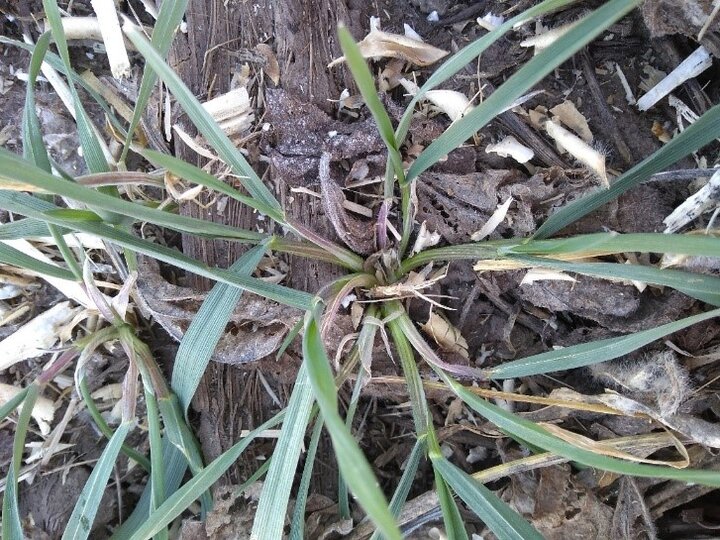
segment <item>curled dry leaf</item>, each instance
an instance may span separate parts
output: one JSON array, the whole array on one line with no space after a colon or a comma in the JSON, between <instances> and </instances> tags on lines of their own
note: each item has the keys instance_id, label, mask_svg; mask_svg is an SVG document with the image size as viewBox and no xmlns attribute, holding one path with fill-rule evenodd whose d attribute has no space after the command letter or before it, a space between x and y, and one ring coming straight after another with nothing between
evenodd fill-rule
<instances>
[{"instance_id":1,"label":"curled dry leaf","mask_svg":"<svg viewBox=\"0 0 720 540\"><path fill-rule=\"evenodd\" d=\"M69 301L65 301L58 304L28 322L12 334L0 342L0 370L6 369L16 363L24 360L41 356L57 343L63 327L71 321L81 308L72 308Z\"/></svg>"},{"instance_id":2,"label":"curled dry leaf","mask_svg":"<svg viewBox=\"0 0 720 540\"><path fill-rule=\"evenodd\" d=\"M388 33L378 29L371 29L370 33L361 41L357 44L364 58L397 58L421 67L428 66L446 56L448 52L413 38L402 35ZM331 62L327 67L332 67L344 61L344 56Z\"/></svg>"},{"instance_id":3,"label":"curled dry leaf","mask_svg":"<svg viewBox=\"0 0 720 540\"><path fill-rule=\"evenodd\" d=\"M256 44L255 48L265 59L264 71L276 87L280 81L280 68L276 57L271 47L265 43Z\"/></svg>"},{"instance_id":4,"label":"curled dry leaf","mask_svg":"<svg viewBox=\"0 0 720 540\"><path fill-rule=\"evenodd\" d=\"M686 468L689 464L686 452L683 451L684 455L684 459L676 461L657 460L640 457L610 445L604 441L596 441L582 435L568 431L554 424L542 423L541 426L555 436L569 443L578 448L590 451L596 454L602 455L639 463L644 463L660 465L664 465L676 468ZM567 388L568 393L575 393Z\"/></svg>"},{"instance_id":5,"label":"curled dry leaf","mask_svg":"<svg viewBox=\"0 0 720 540\"><path fill-rule=\"evenodd\" d=\"M583 114L579 112L575 105L572 101L566 100L565 101L549 110L555 118L578 135L587 143L593 142L593 136L586 118Z\"/></svg>"},{"instance_id":6,"label":"curled dry leaf","mask_svg":"<svg viewBox=\"0 0 720 540\"><path fill-rule=\"evenodd\" d=\"M526 163L534 157L534 151L520 143L514 136L508 136L496 144L491 144L487 146L485 152L489 154L494 153L502 157L510 157L519 163Z\"/></svg>"},{"instance_id":7,"label":"curled dry leaf","mask_svg":"<svg viewBox=\"0 0 720 540\"><path fill-rule=\"evenodd\" d=\"M322 195L322 204L326 214L333 225L337 234L343 242L357 253L366 255L375 251L375 230L367 222L353 217L346 211L345 206L346 199L341 187L330 177L330 153L324 152L320 160L319 173Z\"/></svg>"},{"instance_id":8,"label":"curled dry leaf","mask_svg":"<svg viewBox=\"0 0 720 540\"><path fill-rule=\"evenodd\" d=\"M53 419L55 410L55 404L49 399L42 396L38 396L37 400L32 410L31 414L37 423L43 435L47 435L50 431L50 423ZM19 393L21 392L21 389L11 385L0 383L0 405L4 405Z\"/></svg>"},{"instance_id":9,"label":"curled dry leaf","mask_svg":"<svg viewBox=\"0 0 720 540\"><path fill-rule=\"evenodd\" d=\"M467 342L459 330L453 325L443 316L431 310L429 319L425 324L421 326L422 330L432 337L435 341L442 349L460 354L464 359L469 359L468 348Z\"/></svg>"}]
</instances>

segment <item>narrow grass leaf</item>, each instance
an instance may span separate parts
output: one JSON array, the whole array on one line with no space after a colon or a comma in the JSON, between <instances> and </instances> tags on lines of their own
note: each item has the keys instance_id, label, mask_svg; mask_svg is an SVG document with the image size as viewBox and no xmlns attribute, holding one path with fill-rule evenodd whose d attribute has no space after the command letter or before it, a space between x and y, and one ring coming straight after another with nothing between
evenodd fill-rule
<instances>
[{"instance_id":1,"label":"narrow grass leaf","mask_svg":"<svg viewBox=\"0 0 720 540\"><path fill-rule=\"evenodd\" d=\"M457 505L452 494L439 470L433 461L435 477L435 488L442 514L446 535L450 538L461 540L468 539L467 533ZM497 537L504 538L502 535Z\"/></svg>"},{"instance_id":2,"label":"narrow grass leaf","mask_svg":"<svg viewBox=\"0 0 720 540\"><path fill-rule=\"evenodd\" d=\"M302 474L298 488L291 521L289 540L303 540L304 536L305 518L306 505L317 451L324 424L320 415L318 415L313 430L307 450Z\"/></svg>"},{"instance_id":3,"label":"narrow grass leaf","mask_svg":"<svg viewBox=\"0 0 720 540\"><path fill-rule=\"evenodd\" d=\"M225 283L217 283L206 297L190 324L181 341L176 354L171 381L171 385L179 400L184 414L187 414L189 405L206 368L244 290L242 290ZM240 276L250 276L268 249L264 243L253 248L244 254L229 268L227 272Z\"/></svg>"},{"instance_id":4,"label":"narrow grass leaf","mask_svg":"<svg viewBox=\"0 0 720 540\"><path fill-rule=\"evenodd\" d=\"M486 400L475 395L441 370L435 369L438 374L454 393L479 414L514 438L525 441L529 444L584 465L621 474L642 477L675 480L716 487L720 487L720 471L711 470L679 469L668 467L640 464L598 454L575 446L551 434L536 423L526 420L495 405Z\"/></svg>"},{"instance_id":5,"label":"narrow grass leaf","mask_svg":"<svg viewBox=\"0 0 720 540\"><path fill-rule=\"evenodd\" d=\"M48 224L44 221L35 219L30 219L26 218L6 223L0 224L0 240L7 240L24 239L36 237L50 236L50 232L48 228ZM63 234L67 234L68 231L63 231Z\"/></svg>"},{"instance_id":6,"label":"narrow grass leaf","mask_svg":"<svg viewBox=\"0 0 720 540\"><path fill-rule=\"evenodd\" d=\"M413 484L421 461L425 453L425 445L422 440L417 440L410 454L405 462L405 468L389 504L389 508L394 518L398 518L404 506ZM383 540L382 535L376 530L369 540Z\"/></svg>"},{"instance_id":7,"label":"narrow grass leaf","mask_svg":"<svg viewBox=\"0 0 720 540\"><path fill-rule=\"evenodd\" d=\"M239 178L252 197L273 210L269 216L278 222L284 222L284 214L280 205L239 151L176 73L168 66L155 48L142 34L138 28L130 24L126 24L124 30L129 38L143 56L147 64L152 68L168 87L185 112L200 132L212 146L218 154Z\"/></svg>"},{"instance_id":8,"label":"narrow grass leaf","mask_svg":"<svg viewBox=\"0 0 720 540\"><path fill-rule=\"evenodd\" d=\"M30 184L54 194L70 198L88 205L92 209L100 209L130 217L137 220L145 221L176 230L202 236L209 236L239 240L256 241L262 238L260 234L203 220L178 215L130 202L55 176L42 170L4 149L0 148L0 179Z\"/></svg>"},{"instance_id":9,"label":"narrow grass leaf","mask_svg":"<svg viewBox=\"0 0 720 540\"><path fill-rule=\"evenodd\" d=\"M72 77L68 77L68 84L73 99L80 143L83 150L83 157L90 171L94 173L105 172L109 170L103 147L97 137L95 131L76 90ZM73 71L68 50L67 42L62 25L61 15L56 0L43 0L44 11L60 56L65 66L67 73Z\"/></svg>"},{"instance_id":10,"label":"narrow grass leaf","mask_svg":"<svg viewBox=\"0 0 720 540\"><path fill-rule=\"evenodd\" d=\"M337 394L334 380L327 355L324 349L315 315L311 310L306 317L306 325L303 343L303 354L314 393L332 440L338 464L346 481L360 504L381 532L390 540L400 540L401 534L387 505L385 497L380 489L376 478L363 453L340 417L337 406Z\"/></svg>"},{"instance_id":11,"label":"narrow grass leaf","mask_svg":"<svg viewBox=\"0 0 720 540\"><path fill-rule=\"evenodd\" d=\"M400 271L404 274L416 268L427 264L431 262L474 259L493 259L499 256L498 249L504 245L511 246L520 243L517 239L512 241L494 242L483 242L479 243L451 245L438 248L432 248L419 253L402 261Z\"/></svg>"},{"instance_id":12,"label":"narrow grass leaf","mask_svg":"<svg viewBox=\"0 0 720 540\"><path fill-rule=\"evenodd\" d=\"M19 407L26 397L30 387L26 387L6 402L0 407L0 421L4 421L6 417Z\"/></svg>"},{"instance_id":13,"label":"narrow grass leaf","mask_svg":"<svg viewBox=\"0 0 720 540\"><path fill-rule=\"evenodd\" d=\"M274 209L256 200L241 193L224 182L197 167L178 158L156 151L145 149L140 153L146 159L157 166L163 167L173 174L186 180L220 192L266 215L273 216Z\"/></svg>"},{"instance_id":14,"label":"narrow grass leaf","mask_svg":"<svg viewBox=\"0 0 720 540\"><path fill-rule=\"evenodd\" d=\"M684 157L698 150L713 141L720 133L720 105L716 105L705 113L695 122L654 153L613 182L609 188L599 190L567 205L547 219L534 235L536 239L547 238L574 222L648 179L652 175L662 171Z\"/></svg>"},{"instance_id":15,"label":"narrow grass leaf","mask_svg":"<svg viewBox=\"0 0 720 540\"><path fill-rule=\"evenodd\" d=\"M198 442L186 422L177 397L172 393L169 397L158 397L158 406L165 428L166 437L180 452L186 460L193 475L199 474L203 468L203 461ZM208 491L199 494L204 509L209 510L212 506L212 497Z\"/></svg>"},{"instance_id":16,"label":"narrow grass leaf","mask_svg":"<svg viewBox=\"0 0 720 540\"><path fill-rule=\"evenodd\" d=\"M76 278L71 271L36 259L19 250L4 243L0 242L0 263L11 265L26 269L39 274L66 280L72 281Z\"/></svg>"},{"instance_id":17,"label":"narrow grass leaf","mask_svg":"<svg viewBox=\"0 0 720 540\"><path fill-rule=\"evenodd\" d=\"M699 234L673 234L651 233L628 234L610 233L595 233L597 234L578 235L566 238L547 240L529 240L513 246L502 247L497 250L500 255L511 254L519 254L548 257L571 254L579 256L598 256L629 252L656 253L667 253L711 257L720 257L720 238L714 236Z\"/></svg>"},{"instance_id":18,"label":"narrow grass leaf","mask_svg":"<svg viewBox=\"0 0 720 540\"><path fill-rule=\"evenodd\" d=\"M148 427L148 436L150 447L151 470L149 484L151 491L151 511L157 509L165 499L165 481L162 444L162 425L156 397L151 392L145 391L145 397L147 413ZM164 529L155 536L155 540L164 540L168 538L167 530Z\"/></svg>"},{"instance_id":19,"label":"narrow grass leaf","mask_svg":"<svg viewBox=\"0 0 720 540\"><path fill-rule=\"evenodd\" d=\"M400 359L412 408L414 422L417 435L421 440L434 431L434 427L428 409L424 388L419 373L412 348L401 324L398 314L407 315L400 302L394 301L386 307L384 314Z\"/></svg>"},{"instance_id":20,"label":"narrow grass leaf","mask_svg":"<svg viewBox=\"0 0 720 540\"><path fill-rule=\"evenodd\" d=\"M176 395L169 391L168 394L157 398L157 407L165 427L166 436L181 452L185 456L188 463L193 471L198 471L203 468L202 456L199 448L199 444L192 431L187 424L180 404Z\"/></svg>"},{"instance_id":21,"label":"narrow grass leaf","mask_svg":"<svg viewBox=\"0 0 720 540\"><path fill-rule=\"evenodd\" d=\"M23 143L23 154L26 159L46 171L51 171L51 163L43 140L36 109L35 96L35 84L50 42L51 35L47 32L39 37L31 58L26 86L26 92L22 123Z\"/></svg>"},{"instance_id":22,"label":"narrow grass leaf","mask_svg":"<svg viewBox=\"0 0 720 540\"><path fill-rule=\"evenodd\" d=\"M15 429L12 450L12 456L6 480L6 485L2 505L2 539L23 540L24 536L19 509L19 478L22 460L25 447L25 442L33 409L39 395L39 388L36 384L32 384L25 390L23 405Z\"/></svg>"},{"instance_id":23,"label":"narrow grass leaf","mask_svg":"<svg viewBox=\"0 0 720 540\"><path fill-rule=\"evenodd\" d=\"M500 379L529 376L577 368L618 358L634 351L654 341L695 324L720 316L720 308L662 325L646 330L623 336L579 344L513 361L504 363L487 371L488 378Z\"/></svg>"},{"instance_id":24,"label":"narrow grass leaf","mask_svg":"<svg viewBox=\"0 0 720 540\"><path fill-rule=\"evenodd\" d=\"M171 45L176 31L181 22L187 8L188 0L163 0L160 7L153 29L151 40L152 44L157 50L161 59L166 57ZM145 111L154 86L157 81L157 76L150 65L146 63L143 69L143 74L135 105L120 160L124 162L135 132Z\"/></svg>"},{"instance_id":25,"label":"narrow grass leaf","mask_svg":"<svg viewBox=\"0 0 720 540\"><path fill-rule=\"evenodd\" d=\"M79 388L76 389L82 398L87 409L98 430L110 441L114 433L98 408L92 396L85 376L81 374L79 382ZM146 472L151 473L151 468L150 460L145 456L133 448L129 447L127 444L123 444L121 450L126 456L140 465Z\"/></svg>"},{"instance_id":26,"label":"narrow grass leaf","mask_svg":"<svg viewBox=\"0 0 720 540\"><path fill-rule=\"evenodd\" d=\"M250 444L265 431L273 427L284 419L284 411L259 426L208 465L204 469L171 495L167 499L160 507L149 515L140 526L131 534L122 533L113 535L113 540L123 540L127 538L131 540L146 540L167 526L187 509L198 497L202 493L208 490L235 462Z\"/></svg>"},{"instance_id":27,"label":"narrow grass leaf","mask_svg":"<svg viewBox=\"0 0 720 540\"><path fill-rule=\"evenodd\" d=\"M388 154L396 175L400 181L404 182L404 170L393 128L390 118L378 95L375 85L374 78L356 43L347 28L341 25L338 29L339 41L347 64L360 91L362 96L374 119L378 130L388 150ZM392 197L392 183L389 193L386 189L385 198Z\"/></svg>"},{"instance_id":28,"label":"narrow grass leaf","mask_svg":"<svg viewBox=\"0 0 720 540\"><path fill-rule=\"evenodd\" d=\"M532 59L479 105L455 122L438 138L420 154L409 170L406 179L408 183L463 143L547 75L585 45L601 34L604 30L641 3L641 0L611 0L589 15L550 46Z\"/></svg>"},{"instance_id":29,"label":"narrow grass leaf","mask_svg":"<svg viewBox=\"0 0 720 540\"><path fill-rule=\"evenodd\" d=\"M273 453L273 457L259 501L250 538L260 540L267 538L282 538L290 495L314 400L313 389L309 379L306 365L304 361L295 380L295 384L288 404L281 432Z\"/></svg>"},{"instance_id":30,"label":"narrow grass leaf","mask_svg":"<svg viewBox=\"0 0 720 540\"><path fill-rule=\"evenodd\" d=\"M510 260L517 260L532 266L546 267L571 272L603 278L629 280L662 286L667 286L682 292L687 295L715 306L720 306L720 278L714 276L669 269L662 269L648 266L613 263L583 263L567 262L539 257L511 256Z\"/></svg>"},{"instance_id":31,"label":"narrow grass leaf","mask_svg":"<svg viewBox=\"0 0 720 540\"><path fill-rule=\"evenodd\" d=\"M154 258L192 273L246 290L283 304L301 309L309 309L313 297L307 293L279 285L265 282L255 278L237 275L230 271L209 267L170 248L141 239L119 229L99 223L90 222L68 223L45 213L57 207L26 194L0 190L0 207L31 218L40 219L65 227L92 234L123 247Z\"/></svg>"},{"instance_id":32,"label":"narrow grass leaf","mask_svg":"<svg viewBox=\"0 0 720 540\"><path fill-rule=\"evenodd\" d=\"M165 484L168 498L177 491L187 471L187 463L179 450L164 437L163 441L163 459L165 466ZM151 490L147 485L131 514L114 530L112 538L124 540L129 538L141 527L147 524L150 513L152 495ZM188 506L199 497L199 494L190 500ZM162 530L164 526L160 525L158 531Z\"/></svg>"},{"instance_id":33,"label":"narrow grass leaf","mask_svg":"<svg viewBox=\"0 0 720 540\"><path fill-rule=\"evenodd\" d=\"M82 491L68 522L63 535L63 540L87 539L90 534L94 520L109 478L112 472L122 445L127 436L134 427L134 422L123 422L117 429L95 465L89 478Z\"/></svg>"},{"instance_id":34,"label":"narrow grass leaf","mask_svg":"<svg viewBox=\"0 0 720 540\"><path fill-rule=\"evenodd\" d=\"M441 456L437 456L432 459L434 467L457 494L493 532L499 538L510 540L526 540L533 539L540 540L544 538L538 531L490 490Z\"/></svg>"},{"instance_id":35,"label":"narrow grass leaf","mask_svg":"<svg viewBox=\"0 0 720 540\"><path fill-rule=\"evenodd\" d=\"M44 143L36 108L35 91L35 84L49 46L51 34L46 32L39 37L32 55L26 86L26 96L23 111L22 128L23 154L26 159L44 171L51 172L52 166ZM54 239L58 249L72 272L75 279L79 281L82 275L80 267L57 227L50 225L48 227L49 232Z\"/></svg>"}]
</instances>

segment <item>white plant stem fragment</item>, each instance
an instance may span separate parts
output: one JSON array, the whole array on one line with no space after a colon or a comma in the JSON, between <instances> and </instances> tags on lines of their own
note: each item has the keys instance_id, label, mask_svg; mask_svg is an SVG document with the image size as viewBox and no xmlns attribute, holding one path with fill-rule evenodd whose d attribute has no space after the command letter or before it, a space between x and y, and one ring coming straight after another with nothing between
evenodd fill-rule
<instances>
[{"instance_id":1,"label":"white plant stem fragment","mask_svg":"<svg viewBox=\"0 0 720 540\"><path fill-rule=\"evenodd\" d=\"M97 17L82 17L74 16L72 17L63 17L61 20L66 39L69 41L88 40L102 42L103 40L100 23ZM128 40L124 38L124 42L126 50L136 51L134 45ZM45 29L47 32L51 29L47 25ZM148 32L151 33L153 29L147 28Z\"/></svg>"},{"instance_id":2,"label":"white plant stem fragment","mask_svg":"<svg viewBox=\"0 0 720 540\"><path fill-rule=\"evenodd\" d=\"M510 157L519 163L526 163L534 157L534 151L520 143L514 136L507 136L501 141L495 144L491 144L487 146L485 152L489 154L494 153L502 157Z\"/></svg>"},{"instance_id":3,"label":"white plant stem fragment","mask_svg":"<svg viewBox=\"0 0 720 540\"><path fill-rule=\"evenodd\" d=\"M49 399L43 396L38 396L31 413L38 425L42 434L47 435L50 431L50 422L53 420L55 409L54 403ZM22 391L22 389L11 385L0 383L0 405L4 405Z\"/></svg>"},{"instance_id":4,"label":"white plant stem fragment","mask_svg":"<svg viewBox=\"0 0 720 540\"><path fill-rule=\"evenodd\" d=\"M55 345L60 338L62 327L71 321L80 308L70 308L70 302L66 301L58 304L52 308L42 313L21 327L15 332L0 342L0 370L4 370L18 362L32 358L36 358L46 353L48 349Z\"/></svg>"},{"instance_id":5,"label":"white plant stem fragment","mask_svg":"<svg viewBox=\"0 0 720 540\"><path fill-rule=\"evenodd\" d=\"M539 281L563 281L576 282L577 280L564 272L548 268L543 268L539 267L529 269L521 281L519 285L529 285Z\"/></svg>"},{"instance_id":6,"label":"white plant stem fragment","mask_svg":"<svg viewBox=\"0 0 720 540\"><path fill-rule=\"evenodd\" d=\"M663 222L666 226L665 233L672 233L676 232L705 212L711 210L720 204L720 169L710 179L707 184L689 198L672 212Z\"/></svg>"},{"instance_id":7,"label":"white plant stem fragment","mask_svg":"<svg viewBox=\"0 0 720 540\"><path fill-rule=\"evenodd\" d=\"M637 104L639 111L646 111L675 89L686 81L699 75L712 65L712 58L710 53L705 47L701 46L691 54L674 70L638 100Z\"/></svg>"},{"instance_id":8,"label":"white plant stem fragment","mask_svg":"<svg viewBox=\"0 0 720 540\"><path fill-rule=\"evenodd\" d=\"M481 229L471 235L471 241L479 241L484 239L494 231L505 218L510 206L514 199L510 197L503 203L498 205L495 211Z\"/></svg>"},{"instance_id":9,"label":"white plant stem fragment","mask_svg":"<svg viewBox=\"0 0 720 540\"><path fill-rule=\"evenodd\" d=\"M609 186L605 162L605 156L580 138L554 121L545 121L544 126L549 136L553 138L557 144L599 176L605 187Z\"/></svg>"},{"instance_id":10,"label":"white plant stem fragment","mask_svg":"<svg viewBox=\"0 0 720 540\"><path fill-rule=\"evenodd\" d=\"M117 13L115 4L113 0L92 0L91 4L98 18L101 32L112 74L117 79L121 79L130 75L131 69L123 35Z\"/></svg>"},{"instance_id":11,"label":"white plant stem fragment","mask_svg":"<svg viewBox=\"0 0 720 540\"><path fill-rule=\"evenodd\" d=\"M548 31L544 33L531 37L521 42L519 46L526 47L534 47L534 54L537 55L537 54L551 45L580 22L580 20L576 21Z\"/></svg>"},{"instance_id":12,"label":"white plant stem fragment","mask_svg":"<svg viewBox=\"0 0 720 540\"><path fill-rule=\"evenodd\" d=\"M630 105L636 105L637 101L624 73L620 67L618 63L614 63L616 73L625 91L626 102Z\"/></svg>"},{"instance_id":13,"label":"white plant stem fragment","mask_svg":"<svg viewBox=\"0 0 720 540\"><path fill-rule=\"evenodd\" d=\"M423 98L431 102L432 104L443 112L454 122L462 117L473 108L469 100L466 95L460 92L451 90L430 90L425 93ZM402 78L398 81L410 95L414 96L418 93L419 89L417 85L408 79Z\"/></svg>"}]
</instances>

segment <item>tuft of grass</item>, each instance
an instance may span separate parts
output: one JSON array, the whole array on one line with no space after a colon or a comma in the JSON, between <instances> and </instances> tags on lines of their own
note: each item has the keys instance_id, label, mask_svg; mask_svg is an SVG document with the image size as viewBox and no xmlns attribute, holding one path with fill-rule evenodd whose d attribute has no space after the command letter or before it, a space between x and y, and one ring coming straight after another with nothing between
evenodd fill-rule
<instances>
[{"instance_id":1,"label":"tuft of grass","mask_svg":"<svg viewBox=\"0 0 720 540\"><path fill-rule=\"evenodd\" d=\"M720 135L720 106L715 107L677 137L608 187L566 206L546 221L533 237L438 247L406 258L405 252L414 229L411 191L424 172L467 140L553 70L639 4L641 0L609 0L519 70L481 104L453 124L405 170L401 153L415 106L426 92L451 77L517 25L570 4L574 0L545 0L462 49L443 63L418 91L395 129L378 95L371 72L346 28L339 28L339 38L349 68L387 146L388 157L383 196L388 206L399 197L398 218L401 240L378 255L375 267L368 267L362 257L290 221L278 200L164 59L188 2L163 2L151 40L129 22L123 29L145 60L143 78L132 120L124 126L97 93L90 92L125 139L119 165L106 158L105 142L92 127L74 85L84 83L72 69L56 0L43 0L51 31L31 46L0 37L0 42L28 48L32 53L23 119L24 157L0 151L0 207L24 218L0 226L0 262L59 279L78 282L94 292L80 270L89 255L86 250L69 250L63 236L71 232L89 233L124 252L115 261L120 275L128 275L139 253L217 282L181 341L169 385L134 325L100 299L101 327L87 335L76 335L66 355L0 409L0 419L20 408L2 512L3 538L23 538L18 501L18 478L33 405L45 385L80 356L76 366L77 389L108 441L76 505L65 532L66 538L88 538L103 491L121 451L149 470L148 487L130 517L114 533L116 539L168 538L168 526L200 498L205 512L211 507L210 488L264 430L282 424L274 454L240 488L265 478L251 538L280 538L283 534L294 479L309 426L314 423L290 529L291 539L303 538L305 502L315 454L323 428L330 434L341 475L340 511L350 514L349 490L376 528L373 538L401 538L396 519L410 491L420 462L427 457L432 465L444 523L452 538L468 538L456 495L500 538L539 538L537 531L487 488L442 456L416 360L423 359L460 400L532 452L543 450L580 464L627 475L663 478L720 487L720 472L652 466L593 453L483 399L448 374L448 366L421 336L402 302L391 297L364 311L358 337L339 372L334 374L320 330L354 284L397 285L421 265L456 260L488 260L534 267L543 266L610 279L638 280L670 287L712 305L720 305L719 279L678 270L582 260L632 252L720 256L720 240L711 236L601 233L557 239L547 238ZM252 432L211 463L204 465L187 416L188 404L244 290L306 312L283 346L302 333L303 362L287 408ZM411 404L417 440L390 504L352 432L352 417L369 369L377 330L390 339L398 355ZM226 196L267 216L277 227L300 238L290 239L198 220L123 198L111 169L124 167L129 151L137 152L151 165ZM172 156L136 147L133 138L143 109L157 80L163 82L216 153L240 179L247 194ZM65 74L70 85L83 151L93 177L115 185L112 190L54 171L42 138L35 110L34 85L44 60ZM567 370L625 355L669 334L719 315L720 310L712 310L641 332L544 353L464 375L498 379ZM114 432L103 421L89 395L82 359L100 345L119 341L130 362L124 386L122 423ZM252 277L264 254L275 251L332 262L348 273L324 291L300 291ZM192 235L242 242L253 246L227 270L212 268L177 251L134 235L133 227L144 222ZM64 264L56 266L43 263L5 244L1 240L53 236ZM124 444L129 431L139 422L149 426L149 457ZM348 413L343 419L338 406L337 387L354 373L357 381ZM147 408L146 419L136 418L139 379ZM54 205L56 196L74 202L71 209ZM52 40L60 54L48 52ZM18 192L18 185L33 193Z\"/></svg>"}]
</instances>

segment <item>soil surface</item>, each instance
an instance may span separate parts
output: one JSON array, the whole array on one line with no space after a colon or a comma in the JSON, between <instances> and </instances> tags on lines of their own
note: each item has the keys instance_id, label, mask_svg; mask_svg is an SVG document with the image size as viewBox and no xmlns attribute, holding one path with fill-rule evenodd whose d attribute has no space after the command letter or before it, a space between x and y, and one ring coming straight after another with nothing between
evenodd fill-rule
<instances>
[{"instance_id":1,"label":"soil surface","mask_svg":"<svg viewBox=\"0 0 720 540\"><path fill-rule=\"evenodd\" d=\"M197 97L205 101L244 83L252 100L254 123L238 144L295 221L340 243L349 239L334 226L320 198L319 162L329 153L329 178L344 197L378 215L381 185L361 182L384 174L386 152L367 109L339 104L343 90L358 93L345 66L326 67L341 54L334 29L343 21L358 41L368 33L371 16L378 17L383 31L402 34L407 23L428 43L452 53L487 32L475 20L489 12L511 16L535 1L354 0L190 0L186 33L179 34L168 60ZM644 114L628 103L620 72L638 98L643 81L659 70L667 74L698 46L697 35L704 22L696 14L710 11L710 0L666 1L648 1L536 86L539 93L494 120L469 141L419 178L416 222L439 234L441 245L466 242L510 196L515 201L491 239L529 236L552 212L601 185L601 180L566 153L532 123L529 111L571 101L585 119L612 175L625 171L664 145L656 134L676 132L679 114L664 100ZM476 273L471 262L452 262L444 279L425 293L443 298L446 316L467 341L468 358L443 352L445 361L485 367L561 347L654 327L703 310L702 304L674 291L579 276L573 281L542 281L520 285L526 271ZM720 522L718 507L709 488L652 480L607 477L593 471L557 465L492 479L487 485L529 519L547 538L701 538ZM275 352L300 313L245 294L192 403L192 417L206 460L212 460L287 403L301 358L297 342L276 360ZM719 409L716 363L692 360L717 355L720 323L711 321L671 336L670 345L656 343L604 372L587 369L515 380L512 387L485 383L486 387L544 397L568 391L590 396L610 387L644 403L702 422L702 435L714 437ZM397 366L378 337L373 363L373 377L356 415L355 431L387 494L394 490L414 441L412 419ZM58 538L104 441L86 411L75 412L61 442L73 445L52 458L21 491L22 504L37 538ZM155 316L143 323L145 337L169 374L176 346L211 283L143 259L138 287ZM444 393L428 393L444 451L465 471L474 472L522 457L516 445ZM566 229L563 234L605 231L663 232L663 220L698 186L686 180L646 183ZM257 493L236 499L231 486L242 483L272 452L272 439L254 445L220 481L215 495L220 507L205 524L187 520L180 538L242 538L250 526ZM502 39L442 87L481 101L531 57L533 50L519 44L537 30L531 25ZM659 426L644 419L517 403L514 410L529 419L555 424L595 439L656 433ZM345 538L335 513L338 475L329 439L323 437L313 474L307 519L307 538ZM21 153L21 115L25 86L17 71L26 71L30 56L16 47L0 44L0 137L5 147ZM55 160L74 173L82 171L74 123L48 85L37 87L44 135ZM95 537L102 538L126 516L142 490L143 475L122 459L96 522ZM432 467L422 464L401 522L409 538L428 538L432 527L443 526L432 490ZM267 230L269 223L236 202L209 197L180 204L183 214L246 228ZM239 244L169 234L151 229L143 231L209 265L230 266L245 249ZM269 265L285 274L283 284L315 293L341 273L335 266L303 258L276 256ZM718 61L712 68L674 92L698 116L720 101ZM451 124L447 117L423 106L416 112L404 152L406 157L429 145ZM37 37L33 16L43 14L39 3L0 2L1 34L19 40L24 30ZM126 364L121 351L102 350L92 360L91 391L121 380ZM486 152L486 147L510 135L536 152L527 165ZM45 286L32 291L33 313L0 329L2 338L60 298L53 288ZM603 2L586 1L542 19L543 27L554 28L575 20ZM622 383L651 364L664 366L649 394L630 389ZM350 309L342 309L326 339L332 355L346 335L354 331ZM73 46L73 57L106 81L109 74L102 55L87 55L87 46ZM658 381L675 369L687 383L674 405L657 397L667 390ZM717 452L705 445L689 446L693 467L720 469ZM0 376L0 382L19 385L42 369L42 362L17 366ZM675 170L715 165L718 144L673 165ZM163 143L177 156L203 166L206 161L176 135ZM409 99L400 85L382 97L395 122ZM6 473L11 453L13 423L8 422L0 432L0 472ZM157 92L144 119L163 134L164 96ZM419 298L406 302L418 324L428 320L430 305ZM349 238L357 252L374 252L373 237L357 232ZM71 389L53 388L49 397L64 403L55 416L60 419L72 400ZM171 104L169 121L195 136L190 120ZM423 83L434 69L405 65L403 73ZM701 44L718 53L717 22L708 30ZM372 230L372 218L350 214L355 231ZM468 510L467 522L486 538L492 537ZM673 450L647 451L657 459L677 459ZM74 15L90 13L89 2L73 2ZM371 62L375 75L388 68L388 59ZM273 83L270 57L277 61L280 81ZM350 401L351 383L339 390L343 403ZM129 100L140 71L125 83ZM139 434L133 444L145 452L149 443ZM124 3L147 19L139 1ZM368 537L361 524L348 537ZM440 21L427 19L435 11Z\"/></svg>"}]
</instances>

